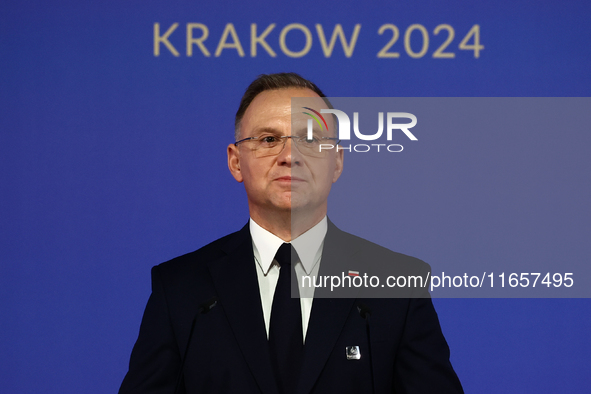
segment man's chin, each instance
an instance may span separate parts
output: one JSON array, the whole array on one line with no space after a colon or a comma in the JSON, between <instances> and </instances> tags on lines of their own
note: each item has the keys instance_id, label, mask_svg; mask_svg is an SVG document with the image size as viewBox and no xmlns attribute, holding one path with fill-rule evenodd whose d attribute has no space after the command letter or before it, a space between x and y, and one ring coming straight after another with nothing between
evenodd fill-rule
<instances>
[{"instance_id":1,"label":"man's chin","mask_svg":"<svg viewBox=\"0 0 591 394\"><path fill-rule=\"evenodd\" d=\"M306 211L312 211L311 202L308 194L298 193L293 191L283 194L280 198L276 200L274 205L276 209L283 211L290 211L293 213L306 214Z\"/></svg>"},{"instance_id":2,"label":"man's chin","mask_svg":"<svg viewBox=\"0 0 591 394\"><path fill-rule=\"evenodd\" d=\"M271 210L281 214L290 213L292 208L292 204L291 193L286 193L280 196L277 196L271 200L267 204L267 209L271 209Z\"/></svg>"}]
</instances>

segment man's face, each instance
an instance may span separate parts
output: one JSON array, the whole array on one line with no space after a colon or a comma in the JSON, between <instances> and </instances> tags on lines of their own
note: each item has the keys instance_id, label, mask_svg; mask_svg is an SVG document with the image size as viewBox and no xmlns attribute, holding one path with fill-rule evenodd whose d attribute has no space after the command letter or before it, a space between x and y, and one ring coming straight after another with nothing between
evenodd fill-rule
<instances>
[{"instance_id":1,"label":"man's face","mask_svg":"<svg viewBox=\"0 0 591 394\"><path fill-rule=\"evenodd\" d=\"M252 217L266 217L274 212L296 210L306 214L322 217L326 214L327 200L331 186L340 176L343 166L343 151L338 152L334 149L327 150L322 157L312 157L303 155L289 138L285 143L285 147L279 154L265 157L256 157L253 149L254 143L244 142L236 146L232 144L228 146L228 162L230 170L237 181L244 183L248 198L250 212ZM317 110L327 107L323 100L315 93L309 89L289 88L285 89L265 91L256 96L245 113L240 126L240 139L269 134L280 136L293 135L306 135L306 117L294 119L295 126L292 134L291 97L310 97L309 106ZM326 118L330 132L324 131L324 136L334 137L334 126L332 117L328 116Z\"/></svg>"}]
</instances>

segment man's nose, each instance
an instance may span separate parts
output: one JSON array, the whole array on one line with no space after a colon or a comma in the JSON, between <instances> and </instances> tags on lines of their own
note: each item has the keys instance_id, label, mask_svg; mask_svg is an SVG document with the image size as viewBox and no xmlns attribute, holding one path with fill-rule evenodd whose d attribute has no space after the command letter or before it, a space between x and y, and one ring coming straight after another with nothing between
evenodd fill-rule
<instances>
[{"instance_id":1,"label":"man's nose","mask_svg":"<svg viewBox=\"0 0 591 394\"><path fill-rule=\"evenodd\" d=\"M278 158L282 162L286 162L291 164L292 162L299 163L301 154L297 148L297 145L293 142L293 138L286 138L285 144L283 149Z\"/></svg>"}]
</instances>

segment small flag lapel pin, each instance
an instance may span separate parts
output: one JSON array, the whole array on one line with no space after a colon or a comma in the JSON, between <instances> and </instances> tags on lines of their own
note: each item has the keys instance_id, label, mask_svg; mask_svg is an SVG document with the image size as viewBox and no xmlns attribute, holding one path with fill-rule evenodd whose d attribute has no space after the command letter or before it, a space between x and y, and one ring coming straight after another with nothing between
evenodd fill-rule
<instances>
[{"instance_id":1,"label":"small flag lapel pin","mask_svg":"<svg viewBox=\"0 0 591 394\"><path fill-rule=\"evenodd\" d=\"M346 349L346 354L347 360L359 360L361 357L360 349L359 346L347 346Z\"/></svg>"}]
</instances>

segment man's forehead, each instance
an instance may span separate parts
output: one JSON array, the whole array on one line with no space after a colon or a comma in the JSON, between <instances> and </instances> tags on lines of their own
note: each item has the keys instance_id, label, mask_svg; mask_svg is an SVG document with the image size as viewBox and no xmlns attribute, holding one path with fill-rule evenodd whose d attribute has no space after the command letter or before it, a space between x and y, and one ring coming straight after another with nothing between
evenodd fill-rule
<instances>
[{"instance_id":1,"label":"man's forehead","mask_svg":"<svg viewBox=\"0 0 591 394\"><path fill-rule=\"evenodd\" d=\"M261 127L261 122L267 122L275 120L288 123L305 119L305 115L303 111L311 111L302 107L307 107L319 112L320 110L328 107L323 99L310 89L304 88L288 88L286 89L268 90L257 95L245 113L243 124L249 128L253 127L257 128ZM296 105L292 107L292 98L296 98Z\"/></svg>"}]
</instances>

